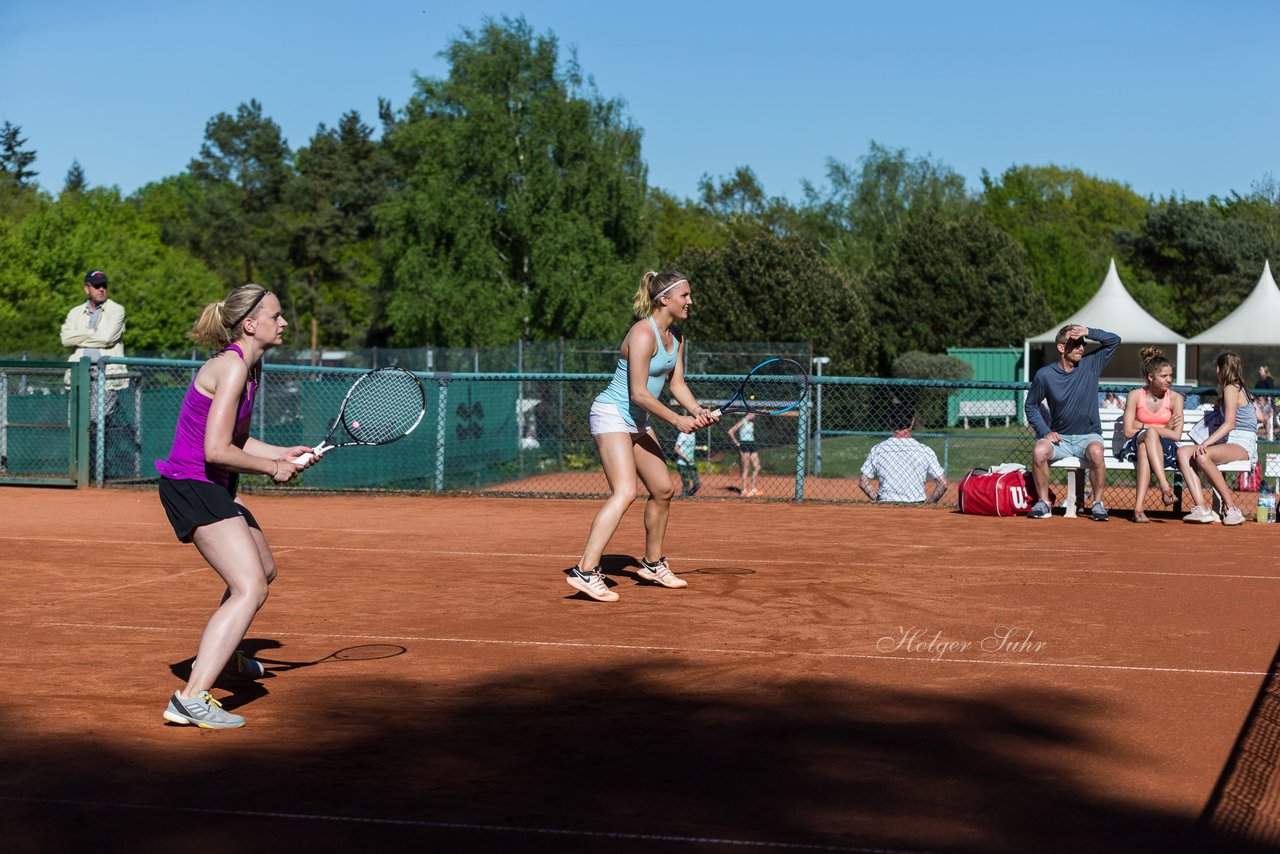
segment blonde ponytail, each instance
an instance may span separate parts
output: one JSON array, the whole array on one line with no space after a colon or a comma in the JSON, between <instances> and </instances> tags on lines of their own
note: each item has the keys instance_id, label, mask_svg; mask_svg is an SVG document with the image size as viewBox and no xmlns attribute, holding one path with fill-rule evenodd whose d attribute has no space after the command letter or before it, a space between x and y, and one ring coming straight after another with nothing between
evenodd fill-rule
<instances>
[{"instance_id":1,"label":"blonde ponytail","mask_svg":"<svg viewBox=\"0 0 1280 854\"><path fill-rule=\"evenodd\" d=\"M262 285L247 284L233 291L222 301L207 304L202 310L196 322L186 336L197 343L213 349L222 349L243 335L243 322L255 312L268 291Z\"/></svg>"},{"instance_id":2,"label":"blonde ponytail","mask_svg":"<svg viewBox=\"0 0 1280 854\"><path fill-rule=\"evenodd\" d=\"M643 275L638 289L633 298L633 310L638 317L644 318L650 316L657 308L657 299L676 285L688 279L682 274L675 271L667 271L657 272L650 270Z\"/></svg>"}]
</instances>

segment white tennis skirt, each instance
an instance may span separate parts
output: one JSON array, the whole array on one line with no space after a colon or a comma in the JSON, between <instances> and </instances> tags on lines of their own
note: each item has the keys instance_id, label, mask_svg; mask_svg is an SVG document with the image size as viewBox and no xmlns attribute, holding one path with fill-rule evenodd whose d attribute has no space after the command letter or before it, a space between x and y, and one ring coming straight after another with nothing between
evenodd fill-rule
<instances>
[{"instance_id":1,"label":"white tennis skirt","mask_svg":"<svg viewBox=\"0 0 1280 854\"><path fill-rule=\"evenodd\" d=\"M596 400L592 405L589 415L589 425L590 431L593 436L609 433L621 432L635 434L644 432L648 429L647 418L647 413L643 413L636 426L629 425L619 411L615 404Z\"/></svg>"}]
</instances>

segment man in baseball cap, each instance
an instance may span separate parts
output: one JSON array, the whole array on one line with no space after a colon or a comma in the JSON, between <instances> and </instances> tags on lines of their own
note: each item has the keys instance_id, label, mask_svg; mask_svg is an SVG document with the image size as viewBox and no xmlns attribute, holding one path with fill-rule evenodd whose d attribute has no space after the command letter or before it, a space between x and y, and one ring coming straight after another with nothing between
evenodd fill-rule
<instances>
[{"instance_id":1,"label":"man in baseball cap","mask_svg":"<svg viewBox=\"0 0 1280 854\"><path fill-rule=\"evenodd\" d=\"M61 328L61 344L72 349L69 361L76 362L87 356L95 366L91 374L94 384L103 379L102 369L96 366L102 358L122 359L125 354L122 340L125 329L125 310L122 305L108 298L109 278L101 269L91 269L84 278L85 301L71 308ZM129 370L124 363L108 361L105 367L105 411L103 415L109 435L114 424L114 412L117 392L128 387L128 379L122 376ZM95 427L98 419L91 416L90 425ZM96 407L97 398L95 394L91 399Z\"/></svg>"}]
</instances>

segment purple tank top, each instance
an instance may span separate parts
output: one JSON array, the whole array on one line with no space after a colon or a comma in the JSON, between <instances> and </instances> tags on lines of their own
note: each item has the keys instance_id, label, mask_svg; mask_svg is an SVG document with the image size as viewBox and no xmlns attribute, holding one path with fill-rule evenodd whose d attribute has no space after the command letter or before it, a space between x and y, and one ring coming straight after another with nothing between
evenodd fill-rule
<instances>
[{"instance_id":1,"label":"purple tank top","mask_svg":"<svg viewBox=\"0 0 1280 854\"><path fill-rule=\"evenodd\" d=\"M193 378L181 404L172 447L167 458L155 462L156 469L166 478L204 481L227 487L230 482L231 472L219 466L205 462L204 445L207 422L212 400L206 397L197 389ZM252 378L252 372L240 396L232 442L242 449L248 440L250 420L258 382ZM222 351L233 350L243 359L243 352L234 342Z\"/></svg>"}]
</instances>

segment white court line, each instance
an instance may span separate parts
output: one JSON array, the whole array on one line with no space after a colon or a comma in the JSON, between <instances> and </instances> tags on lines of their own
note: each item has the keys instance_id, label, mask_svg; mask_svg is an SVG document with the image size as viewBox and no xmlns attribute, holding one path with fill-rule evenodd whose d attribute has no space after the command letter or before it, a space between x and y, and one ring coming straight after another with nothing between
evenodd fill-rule
<instances>
[{"instance_id":1,"label":"white court line","mask_svg":"<svg viewBox=\"0 0 1280 854\"><path fill-rule=\"evenodd\" d=\"M904 662L934 665L951 664L967 664L1135 672L1166 673L1194 675L1265 676L1267 671L1232 670L1151 666L1032 661L1019 659L978 659L920 656L887 655L883 654L820 652L703 647L694 648L651 645L449 637L313 633L272 631L271 635L283 638L446 643L480 645L677 653L691 656L704 655L723 655ZM146 631L189 634L189 629L173 627L47 622L42 627L78 628L100 630Z\"/></svg>"},{"instance_id":2,"label":"white court line","mask_svg":"<svg viewBox=\"0 0 1280 854\"><path fill-rule=\"evenodd\" d=\"M924 854L907 850L843 846L639 833L578 830L563 828L546 828L421 820L417 819L360 817L270 811L102 802L86 800L24 797L0 795L0 801L100 808L115 810L137 810L204 814L242 817L427 828L573 837L719 845L789 850L852 852L856 854Z\"/></svg>"},{"instance_id":3,"label":"white court line","mask_svg":"<svg viewBox=\"0 0 1280 854\"><path fill-rule=\"evenodd\" d=\"M273 545L273 552L280 554L285 550L353 553L535 558L545 560L570 560L578 555L565 553L516 552L341 546L323 546L304 543L296 544ZM1042 568L1021 566L1001 569L1001 573L1018 572L1095 575L1100 574L1243 580L1280 581L1280 575L1265 575L1125 569L1106 569L1086 567ZM671 557L682 562L709 563L713 566L741 564L817 566L835 565L847 559L848 553L842 552L837 555L801 560L737 557L720 554L713 556L681 555L672 553ZM114 545L182 545L173 540L153 541L58 538L51 542L75 544ZM0 536L0 540L49 543L48 538L31 536ZM1043 554L1046 549L1012 548L1008 550L1027 550ZM1095 550L1078 550L1079 553L1098 554ZM1056 550L1054 554L1073 553L1069 550Z\"/></svg>"},{"instance_id":4,"label":"white court line","mask_svg":"<svg viewBox=\"0 0 1280 854\"><path fill-rule=\"evenodd\" d=\"M82 592L77 594L46 602L33 602L0 611L0 616L10 616L32 608L41 608L48 607L133 587L156 583L182 577L189 574L200 573L209 571L206 566L169 575L165 575L106 588Z\"/></svg>"}]
</instances>

